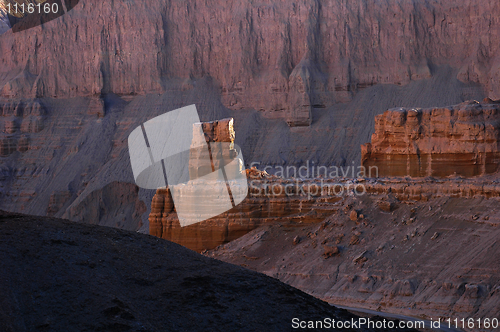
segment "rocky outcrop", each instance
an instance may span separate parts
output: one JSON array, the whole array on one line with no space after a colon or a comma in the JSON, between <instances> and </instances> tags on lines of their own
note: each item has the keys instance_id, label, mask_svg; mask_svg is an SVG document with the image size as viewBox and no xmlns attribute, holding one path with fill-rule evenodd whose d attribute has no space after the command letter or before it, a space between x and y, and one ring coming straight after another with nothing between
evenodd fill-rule
<instances>
[{"instance_id":1,"label":"rocky outcrop","mask_svg":"<svg viewBox=\"0 0 500 332\"><path fill-rule=\"evenodd\" d=\"M115 0L103 2L83 0L64 16L38 27L17 33L7 32L0 38L1 68L9 73L2 76L3 95L12 97L41 96L58 98L109 93L128 95L163 92L168 90L168 80L175 77L188 78L213 77L220 87L224 104L231 109L255 108L267 116L286 119L291 126L303 126L311 123L310 110L350 100L355 92L378 83L404 84L432 76L436 66L445 64L456 68L455 76L463 81L484 84L489 98L500 99L500 56L498 42L500 5L496 0L468 1L398 1L374 5L361 0L345 2L330 2L319 0L242 2L218 0L209 4L201 0L147 1L126 2Z\"/></svg>"},{"instance_id":2,"label":"rocky outcrop","mask_svg":"<svg viewBox=\"0 0 500 332\"><path fill-rule=\"evenodd\" d=\"M307 224L320 222L337 210L333 203L341 199L334 195L326 196L317 188L318 184L312 181L308 182L295 182L291 180L275 179L271 180L250 178L249 187L250 192L246 199L234 208L220 215L193 225L181 228L179 223L169 189L158 189L152 201L149 219L149 234L175 242L196 251L211 249L238 238L260 226L277 224L293 226L301 226ZM309 189L311 194L307 194Z\"/></svg>"},{"instance_id":3,"label":"rocky outcrop","mask_svg":"<svg viewBox=\"0 0 500 332\"><path fill-rule=\"evenodd\" d=\"M375 132L370 143L362 146L362 165L366 168L377 168L379 176L408 176L418 177L433 176L442 177L455 174L469 177L496 172L500 161L500 106L496 104L483 104L474 101L448 107L429 109L406 109L402 108L389 110L375 118Z\"/></svg>"},{"instance_id":4,"label":"rocky outcrop","mask_svg":"<svg viewBox=\"0 0 500 332\"><path fill-rule=\"evenodd\" d=\"M288 225L300 225L319 222L336 210L330 204L342 199L328 192L331 187L320 185L319 181L286 179L280 178L254 168L244 170L249 189L245 199L228 211L206 220L182 227L176 212L176 206L186 214L197 214L192 210L210 210L211 206L199 197L200 191L207 191L208 195L221 197L220 201L212 201L211 204L223 203L224 194L218 192L213 193L214 187L191 181L200 178L224 167L237 155L234 146L235 132L233 126L233 118L194 124L189 163L189 175L190 181L179 186L170 186L166 188L159 188L152 200L149 218L149 234L172 241L197 251L212 249L237 238L260 226L278 223ZM226 173L226 179L236 179L236 174ZM172 191L179 199L174 202ZM333 188L334 181L329 181ZM198 209L191 209L194 204ZM216 143L228 143L225 145Z\"/></svg>"},{"instance_id":5,"label":"rocky outcrop","mask_svg":"<svg viewBox=\"0 0 500 332\"><path fill-rule=\"evenodd\" d=\"M235 134L234 127L234 118L225 119L194 124L193 133L193 139L190 150L189 169L189 176L190 180L194 180L221 168L227 164L236 157L237 153L234 147ZM210 144L212 143L229 143L227 144Z\"/></svg>"}]
</instances>

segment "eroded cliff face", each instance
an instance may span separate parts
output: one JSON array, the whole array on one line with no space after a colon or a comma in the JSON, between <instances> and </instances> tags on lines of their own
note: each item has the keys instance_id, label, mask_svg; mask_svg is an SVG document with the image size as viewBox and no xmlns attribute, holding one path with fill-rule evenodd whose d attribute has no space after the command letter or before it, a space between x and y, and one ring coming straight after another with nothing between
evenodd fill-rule
<instances>
[{"instance_id":1,"label":"eroded cliff face","mask_svg":"<svg viewBox=\"0 0 500 332\"><path fill-rule=\"evenodd\" d=\"M362 165L367 168L377 167L379 176L446 176L455 174L466 176L473 176L496 172L500 161L499 139L500 135L500 104L481 104L475 101L471 101L458 105L443 108L425 109L406 109L402 108L389 110L375 118L375 132L372 136L372 142L362 146Z\"/></svg>"},{"instance_id":2,"label":"eroded cliff face","mask_svg":"<svg viewBox=\"0 0 500 332\"><path fill-rule=\"evenodd\" d=\"M111 95L100 97L79 97L67 99L55 99L51 98L11 100L0 99L0 207L6 210L68 218L76 221L113 226L136 231L142 224L146 233L150 205L154 192L136 188L128 155L127 136L139 125L152 118L185 105L196 104L202 121L217 119L226 117L219 100L210 93L210 87L201 80L193 87L182 90L179 85L174 89L161 95L136 96L129 99Z\"/></svg>"},{"instance_id":3,"label":"eroded cliff face","mask_svg":"<svg viewBox=\"0 0 500 332\"><path fill-rule=\"evenodd\" d=\"M417 1L405 0L371 3L365 1L331 2L317 0L244 2L240 1L132 1L115 0L102 2L84 0L65 15L40 27L17 33L8 32L0 37L2 95L9 98L66 97L112 93L130 95L165 91L169 79L177 77L186 78L214 77L220 87L224 105L232 109L254 108L273 118L284 118L292 127L311 124L311 109L326 107L340 101L349 101L357 90L379 83L406 84L413 80L432 77L433 65L449 65L457 69L456 77L463 81L483 84L490 98L500 99L500 55L497 39L500 34L500 4L495 0L469 1Z\"/></svg>"}]
</instances>

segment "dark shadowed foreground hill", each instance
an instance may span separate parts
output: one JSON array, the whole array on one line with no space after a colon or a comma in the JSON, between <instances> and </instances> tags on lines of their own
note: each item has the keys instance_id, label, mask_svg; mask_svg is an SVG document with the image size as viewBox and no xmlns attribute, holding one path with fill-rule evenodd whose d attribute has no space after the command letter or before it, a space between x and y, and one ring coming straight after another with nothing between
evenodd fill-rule
<instances>
[{"instance_id":1,"label":"dark shadowed foreground hill","mask_svg":"<svg viewBox=\"0 0 500 332\"><path fill-rule=\"evenodd\" d=\"M296 317L305 320L332 318L346 320L354 316L267 276L203 256L173 243L150 236L104 227L72 223L64 220L11 214L0 211L0 331L235 331L292 331L292 318Z\"/></svg>"}]
</instances>

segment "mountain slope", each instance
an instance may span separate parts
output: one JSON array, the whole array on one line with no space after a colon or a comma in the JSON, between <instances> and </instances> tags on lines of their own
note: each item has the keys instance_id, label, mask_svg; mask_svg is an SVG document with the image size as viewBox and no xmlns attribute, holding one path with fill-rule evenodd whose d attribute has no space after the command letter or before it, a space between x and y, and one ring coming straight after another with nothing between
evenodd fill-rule
<instances>
[{"instance_id":1,"label":"mountain slope","mask_svg":"<svg viewBox=\"0 0 500 332\"><path fill-rule=\"evenodd\" d=\"M290 331L293 316L303 319L321 319L328 317L339 319L349 319L355 316L325 303L271 278L239 267L204 257L180 246L154 237L108 228L78 224L58 219L40 218L0 212L0 330L8 332L38 331Z\"/></svg>"}]
</instances>

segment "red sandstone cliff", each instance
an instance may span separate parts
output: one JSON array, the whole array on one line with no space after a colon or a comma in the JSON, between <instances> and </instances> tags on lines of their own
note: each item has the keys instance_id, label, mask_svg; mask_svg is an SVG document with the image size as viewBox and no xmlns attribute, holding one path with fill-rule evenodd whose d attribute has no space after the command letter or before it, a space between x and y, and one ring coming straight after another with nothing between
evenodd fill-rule
<instances>
[{"instance_id":1,"label":"red sandstone cliff","mask_svg":"<svg viewBox=\"0 0 500 332\"><path fill-rule=\"evenodd\" d=\"M275 186L275 192L278 193L280 187L284 188L286 182L278 180L273 182L261 181L255 181L248 197L236 207L220 215L193 225L185 227L180 226L171 196L168 189L158 189L151 203L151 212L149 216L149 234L175 242L196 251L211 249L240 237L260 226L278 224L292 226L300 226L305 224L318 223L334 212L337 208L332 204L342 198L334 196L322 197L320 192L314 196L295 194L288 196L283 193L274 195L268 186ZM299 183L298 188L309 186L311 183Z\"/></svg>"},{"instance_id":2,"label":"red sandstone cliff","mask_svg":"<svg viewBox=\"0 0 500 332\"><path fill-rule=\"evenodd\" d=\"M178 243L196 251L211 249L236 239L259 227L277 225L292 227L304 227L321 222L339 213L339 205L355 197L378 196L376 202L381 210L391 213L396 207L388 197L393 197L398 200L410 204L417 202L430 202L434 205L442 197L473 199L493 198L497 200L500 196L500 187L497 182L496 175L474 179L464 179L460 178L436 180L432 179L416 179L410 180L402 178L348 180L344 179L286 180L275 177L262 177L254 174L249 176L250 188L249 196L239 205L232 210L210 219L187 227L180 227L171 196L168 189L159 189L153 198L149 218L149 234ZM359 220L357 213L353 220Z\"/></svg>"},{"instance_id":3,"label":"red sandstone cliff","mask_svg":"<svg viewBox=\"0 0 500 332\"><path fill-rule=\"evenodd\" d=\"M455 174L466 176L473 176L496 172L500 161L500 104L482 104L474 101L448 107L429 109L391 109L375 118L375 132L372 136L372 142L362 146L362 165L367 168L378 167L378 176L446 176Z\"/></svg>"}]
</instances>

